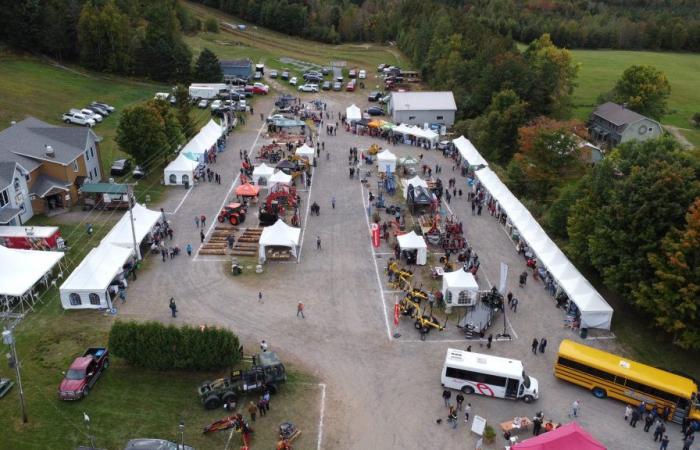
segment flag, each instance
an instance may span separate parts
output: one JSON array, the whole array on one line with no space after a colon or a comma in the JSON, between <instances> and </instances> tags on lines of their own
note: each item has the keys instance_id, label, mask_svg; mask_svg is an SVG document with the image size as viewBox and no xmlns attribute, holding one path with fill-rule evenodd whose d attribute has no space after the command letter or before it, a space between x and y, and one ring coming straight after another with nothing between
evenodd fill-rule
<instances>
[{"instance_id":1,"label":"flag","mask_svg":"<svg viewBox=\"0 0 700 450\"><path fill-rule=\"evenodd\" d=\"M394 325L397 326L398 326L399 322L399 318L400 308L398 302L399 301L396 301L394 307Z\"/></svg>"},{"instance_id":2,"label":"flag","mask_svg":"<svg viewBox=\"0 0 700 450\"><path fill-rule=\"evenodd\" d=\"M375 223L372 223L371 227L372 239L372 243L375 248L379 248L381 239L380 230L379 224Z\"/></svg>"}]
</instances>

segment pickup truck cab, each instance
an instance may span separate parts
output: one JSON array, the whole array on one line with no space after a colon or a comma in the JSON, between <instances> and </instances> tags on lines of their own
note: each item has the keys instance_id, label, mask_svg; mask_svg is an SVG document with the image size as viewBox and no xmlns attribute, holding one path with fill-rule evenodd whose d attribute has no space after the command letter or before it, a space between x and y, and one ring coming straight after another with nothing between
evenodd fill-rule
<instances>
[{"instance_id":1,"label":"pickup truck cab","mask_svg":"<svg viewBox=\"0 0 700 450\"><path fill-rule=\"evenodd\" d=\"M87 117L83 114L79 112L70 112L63 114L62 118L65 123L69 123L88 126L91 127L95 125L95 120Z\"/></svg>"},{"instance_id":2,"label":"pickup truck cab","mask_svg":"<svg viewBox=\"0 0 700 450\"><path fill-rule=\"evenodd\" d=\"M105 369L109 366L109 354L107 348L90 348L80 357L76 358L70 366L59 386L58 395L61 400L78 400L87 396L97 380Z\"/></svg>"}]
</instances>

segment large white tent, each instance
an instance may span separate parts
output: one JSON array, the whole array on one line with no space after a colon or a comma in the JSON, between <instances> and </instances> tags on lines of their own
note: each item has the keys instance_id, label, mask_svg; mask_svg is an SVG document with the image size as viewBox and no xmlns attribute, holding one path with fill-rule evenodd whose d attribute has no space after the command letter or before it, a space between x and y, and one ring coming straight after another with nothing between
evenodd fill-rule
<instances>
[{"instance_id":1,"label":"large white tent","mask_svg":"<svg viewBox=\"0 0 700 450\"><path fill-rule=\"evenodd\" d=\"M310 160L312 160L314 156L315 152L313 148L304 143L304 144L296 149L295 154L298 156L307 158Z\"/></svg>"},{"instance_id":2,"label":"large white tent","mask_svg":"<svg viewBox=\"0 0 700 450\"><path fill-rule=\"evenodd\" d=\"M417 138L421 138L426 140L432 143L436 143L438 139L439 135L435 132L429 129L425 129L417 126L411 126L404 124L400 124L392 129L392 133L396 134L400 134L413 136Z\"/></svg>"},{"instance_id":3,"label":"large white tent","mask_svg":"<svg viewBox=\"0 0 700 450\"><path fill-rule=\"evenodd\" d=\"M386 172L388 171L395 172L397 159L396 155L392 153L389 149L386 149L381 152L377 154L377 158L378 168L379 172Z\"/></svg>"},{"instance_id":4,"label":"large white tent","mask_svg":"<svg viewBox=\"0 0 700 450\"><path fill-rule=\"evenodd\" d=\"M358 121L362 119L362 113L360 108L354 104L352 104L352 105L346 108L346 119L348 123L352 123L354 121Z\"/></svg>"},{"instance_id":5,"label":"large white tent","mask_svg":"<svg viewBox=\"0 0 700 450\"><path fill-rule=\"evenodd\" d=\"M407 180L402 181L404 187L403 192L405 198L407 197L408 189L409 185L413 185L415 189L415 187L423 187L427 189L428 185L426 181L416 175L412 178Z\"/></svg>"},{"instance_id":6,"label":"large white tent","mask_svg":"<svg viewBox=\"0 0 700 450\"><path fill-rule=\"evenodd\" d=\"M601 295L585 278L551 239L529 212L501 181L493 171L487 167L476 171L476 176L484 187L498 203L520 235L537 257L540 263L546 267L559 285L580 310L581 314L581 328L591 328L610 329L613 310Z\"/></svg>"},{"instance_id":7,"label":"large white tent","mask_svg":"<svg viewBox=\"0 0 700 450\"><path fill-rule=\"evenodd\" d=\"M479 167L480 166L488 166L488 162L482 157L478 151L474 146L468 139L463 136L452 140L454 145L457 149L461 157L471 166Z\"/></svg>"},{"instance_id":8,"label":"large white tent","mask_svg":"<svg viewBox=\"0 0 700 450\"><path fill-rule=\"evenodd\" d=\"M212 119L184 146L184 148L180 152L191 159L201 161L202 155L212 147L222 135L223 131L222 127Z\"/></svg>"},{"instance_id":9,"label":"large white tent","mask_svg":"<svg viewBox=\"0 0 700 450\"><path fill-rule=\"evenodd\" d=\"M167 167L164 170L164 183L167 185L178 185L187 183L192 184L194 176L194 172L198 165L198 162L192 160L181 153L176 159L169 163Z\"/></svg>"},{"instance_id":10,"label":"large white tent","mask_svg":"<svg viewBox=\"0 0 700 450\"><path fill-rule=\"evenodd\" d=\"M276 184L290 185L292 180L292 176L287 174L280 170L276 171L269 179L269 188L272 189Z\"/></svg>"},{"instance_id":11,"label":"large white tent","mask_svg":"<svg viewBox=\"0 0 700 450\"><path fill-rule=\"evenodd\" d=\"M138 247L134 250L140 255L138 246L151 231L158 221L162 219L162 213L150 210L136 202L132 208L134 229L134 233L132 233L130 214L128 210L100 243L105 244L111 244L126 248L133 248L134 236Z\"/></svg>"},{"instance_id":12,"label":"large white tent","mask_svg":"<svg viewBox=\"0 0 700 450\"><path fill-rule=\"evenodd\" d=\"M261 163L260 165L254 168L252 178L253 183L258 185L267 186L269 182L270 177L274 174L274 168L266 165L265 163Z\"/></svg>"},{"instance_id":13,"label":"large white tent","mask_svg":"<svg viewBox=\"0 0 700 450\"><path fill-rule=\"evenodd\" d=\"M34 285L38 283L42 278L50 272L53 268L64 256L64 252L52 251L42 251L15 249L0 246L0 287L0 296L17 297L21 297L30 291Z\"/></svg>"},{"instance_id":14,"label":"large white tent","mask_svg":"<svg viewBox=\"0 0 700 450\"><path fill-rule=\"evenodd\" d=\"M300 228L293 227L288 225L280 219L272 225L264 228L261 234L259 242L259 258L264 261L266 258L266 248L271 246L286 247L291 248L291 254L296 257L301 232Z\"/></svg>"},{"instance_id":15,"label":"large white tent","mask_svg":"<svg viewBox=\"0 0 700 450\"><path fill-rule=\"evenodd\" d=\"M479 287L472 273L462 269L451 272L444 272L442 280L442 292L445 303L449 307L472 306L476 304Z\"/></svg>"},{"instance_id":16,"label":"large white tent","mask_svg":"<svg viewBox=\"0 0 700 450\"><path fill-rule=\"evenodd\" d=\"M416 265L425 265L427 261L427 245L423 237L419 236L413 231L409 233L397 236L398 243L401 250L417 250L416 261Z\"/></svg>"},{"instance_id":17,"label":"large white tent","mask_svg":"<svg viewBox=\"0 0 700 450\"><path fill-rule=\"evenodd\" d=\"M108 290L110 283L123 271L123 267L134 254L134 250L106 243L102 243L97 247L92 249L88 254L60 287L60 293L61 303L64 309L99 309L112 308L111 299Z\"/></svg>"}]
</instances>

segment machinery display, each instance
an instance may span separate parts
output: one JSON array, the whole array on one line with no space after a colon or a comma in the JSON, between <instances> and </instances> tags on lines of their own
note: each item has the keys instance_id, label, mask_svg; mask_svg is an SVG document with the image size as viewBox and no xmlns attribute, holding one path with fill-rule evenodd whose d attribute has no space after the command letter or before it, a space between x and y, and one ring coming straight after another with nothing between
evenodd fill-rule
<instances>
[{"instance_id":1,"label":"machinery display","mask_svg":"<svg viewBox=\"0 0 700 450\"><path fill-rule=\"evenodd\" d=\"M275 191L270 193L261 207L258 215L260 226L269 226L273 224L280 218L285 218L286 208L293 208L295 213L292 219L292 225L298 226L298 214L296 213L297 201L297 193L296 188L282 185Z\"/></svg>"},{"instance_id":2,"label":"machinery display","mask_svg":"<svg viewBox=\"0 0 700 450\"><path fill-rule=\"evenodd\" d=\"M232 225L238 225L244 222L246 217L247 209L243 204L239 203L228 203L220 212L217 218L218 222L223 223L228 222Z\"/></svg>"}]
</instances>

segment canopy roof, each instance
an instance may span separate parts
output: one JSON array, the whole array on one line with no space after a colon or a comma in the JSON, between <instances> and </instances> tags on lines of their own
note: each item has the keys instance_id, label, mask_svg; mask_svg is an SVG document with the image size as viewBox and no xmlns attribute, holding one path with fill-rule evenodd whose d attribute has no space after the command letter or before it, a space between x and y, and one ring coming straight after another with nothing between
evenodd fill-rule
<instances>
[{"instance_id":1,"label":"canopy roof","mask_svg":"<svg viewBox=\"0 0 700 450\"><path fill-rule=\"evenodd\" d=\"M246 183L241 185L236 188L235 193L237 196L241 196L252 197L257 196L260 190L260 187L249 183Z\"/></svg>"},{"instance_id":2,"label":"canopy roof","mask_svg":"<svg viewBox=\"0 0 700 450\"><path fill-rule=\"evenodd\" d=\"M301 232L300 228L292 227L288 225L280 219L272 225L264 228L263 229L259 242L261 247L272 246L280 246L294 248L298 247Z\"/></svg>"},{"instance_id":3,"label":"canopy roof","mask_svg":"<svg viewBox=\"0 0 700 450\"><path fill-rule=\"evenodd\" d=\"M395 154L394 154L388 149L386 149L381 152L377 154L377 159L378 161L389 162L396 162L397 158Z\"/></svg>"},{"instance_id":4,"label":"canopy roof","mask_svg":"<svg viewBox=\"0 0 700 450\"><path fill-rule=\"evenodd\" d=\"M410 126L405 124L401 124L391 129L395 133L406 134L414 136L419 138L423 138L432 141L437 140L438 134L431 130L422 128L417 126Z\"/></svg>"},{"instance_id":5,"label":"canopy roof","mask_svg":"<svg viewBox=\"0 0 700 450\"><path fill-rule=\"evenodd\" d=\"M572 449L581 450L606 450L605 446L599 442L575 422L571 422L551 431L523 441L515 444L512 448L514 450L568 450Z\"/></svg>"},{"instance_id":6,"label":"canopy roof","mask_svg":"<svg viewBox=\"0 0 700 450\"><path fill-rule=\"evenodd\" d=\"M407 180L403 180L404 188L404 197L407 197L409 184L414 186L414 188L421 186L420 187L428 188L428 186L427 182L422 179L418 176L417 175L412 178Z\"/></svg>"},{"instance_id":7,"label":"canopy roof","mask_svg":"<svg viewBox=\"0 0 700 450\"><path fill-rule=\"evenodd\" d=\"M466 271L461 269L451 272L445 272L443 275L443 289L447 288L465 290L478 291L478 285L472 273Z\"/></svg>"},{"instance_id":8,"label":"canopy roof","mask_svg":"<svg viewBox=\"0 0 700 450\"><path fill-rule=\"evenodd\" d=\"M169 163L167 167L164 169L166 173L179 172L192 172L198 166L198 162L195 161L187 157L184 153L180 153L176 159Z\"/></svg>"},{"instance_id":9,"label":"canopy roof","mask_svg":"<svg viewBox=\"0 0 700 450\"><path fill-rule=\"evenodd\" d=\"M292 180L292 176L287 174L280 170L276 172L269 178L269 184L285 184L289 185L290 184Z\"/></svg>"},{"instance_id":10,"label":"canopy roof","mask_svg":"<svg viewBox=\"0 0 700 450\"><path fill-rule=\"evenodd\" d=\"M307 157L313 157L315 152L313 148L304 143L302 146L297 148L295 152L295 154L300 156Z\"/></svg>"},{"instance_id":11,"label":"canopy roof","mask_svg":"<svg viewBox=\"0 0 700 450\"><path fill-rule=\"evenodd\" d=\"M423 237L419 236L413 231L409 233L397 236L397 240L401 249L416 249L423 248L427 249L427 245Z\"/></svg>"},{"instance_id":12,"label":"canopy roof","mask_svg":"<svg viewBox=\"0 0 700 450\"><path fill-rule=\"evenodd\" d=\"M375 119L368 122L368 126L374 128L378 128L382 127L385 123L383 120Z\"/></svg>"},{"instance_id":13,"label":"canopy roof","mask_svg":"<svg viewBox=\"0 0 700 450\"><path fill-rule=\"evenodd\" d=\"M362 118L362 113L360 108L354 104L352 104L352 105L346 108L346 118L348 122L351 122L355 120L361 120Z\"/></svg>"},{"instance_id":14,"label":"canopy roof","mask_svg":"<svg viewBox=\"0 0 700 450\"><path fill-rule=\"evenodd\" d=\"M60 291L74 292L77 291L94 291L98 292L103 291L108 287L110 283L120 272L123 266L134 253L133 249L118 246L106 243L102 243L97 247L92 249L88 254L60 287Z\"/></svg>"},{"instance_id":15,"label":"canopy roof","mask_svg":"<svg viewBox=\"0 0 700 450\"><path fill-rule=\"evenodd\" d=\"M134 229L137 245L147 236L156 224L162 217L161 213L150 210L140 204L136 203L132 208ZM133 238L130 217L130 213L127 211L101 242L101 244L111 244L127 248L133 248Z\"/></svg>"},{"instance_id":16,"label":"canopy roof","mask_svg":"<svg viewBox=\"0 0 700 450\"><path fill-rule=\"evenodd\" d=\"M266 165L267 164L263 163L253 169L253 176L256 177L264 177L271 176L274 172L274 168Z\"/></svg>"},{"instance_id":17,"label":"canopy roof","mask_svg":"<svg viewBox=\"0 0 700 450\"><path fill-rule=\"evenodd\" d=\"M128 188L126 184L108 183L84 183L80 188L81 193L96 193L119 194L127 194Z\"/></svg>"},{"instance_id":18,"label":"canopy roof","mask_svg":"<svg viewBox=\"0 0 700 450\"><path fill-rule=\"evenodd\" d=\"M221 136L223 132L221 126L211 119L185 146L181 151L181 153L201 154L209 150L217 141Z\"/></svg>"},{"instance_id":19,"label":"canopy roof","mask_svg":"<svg viewBox=\"0 0 700 450\"><path fill-rule=\"evenodd\" d=\"M398 161L400 165L417 165L419 161L415 158L412 156L407 156L403 157L400 157Z\"/></svg>"},{"instance_id":20,"label":"canopy roof","mask_svg":"<svg viewBox=\"0 0 700 450\"><path fill-rule=\"evenodd\" d=\"M40 251L16 249L10 249L0 245L0 267L4 268L0 272L0 295L11 296L21 296L26 293L47 273L63 258L64 253L55 251Z\"/></svg>"},{"instance_id":21,"label":"canopy roof","mask_svg":"<svg viewBox=\"0 0 700 450\"><path fill-rule=\"evenodd\" d=\"M488 166L488 162L482 157L478 151L474 146L468 139L463 136L461 136L453 140L453 143L459 152L462 158L466 160L470 166Z\"/></svg>"},{"instance_id":22,"label":"canopy roof","mask_svg":"<svg viewBox=\"0 0 700 450\"><path fill-rule=\"evenodd\" d=\"M613 310L593 286L589 283L545 232L529 212L501 181L491 169L487 167L476 171L476 176L489 193L497 200L500 206L507 214L512 222L538 259L549 271L557 282L581 311L582 327L610 329Z\"/></svg>"}]
</instances>

